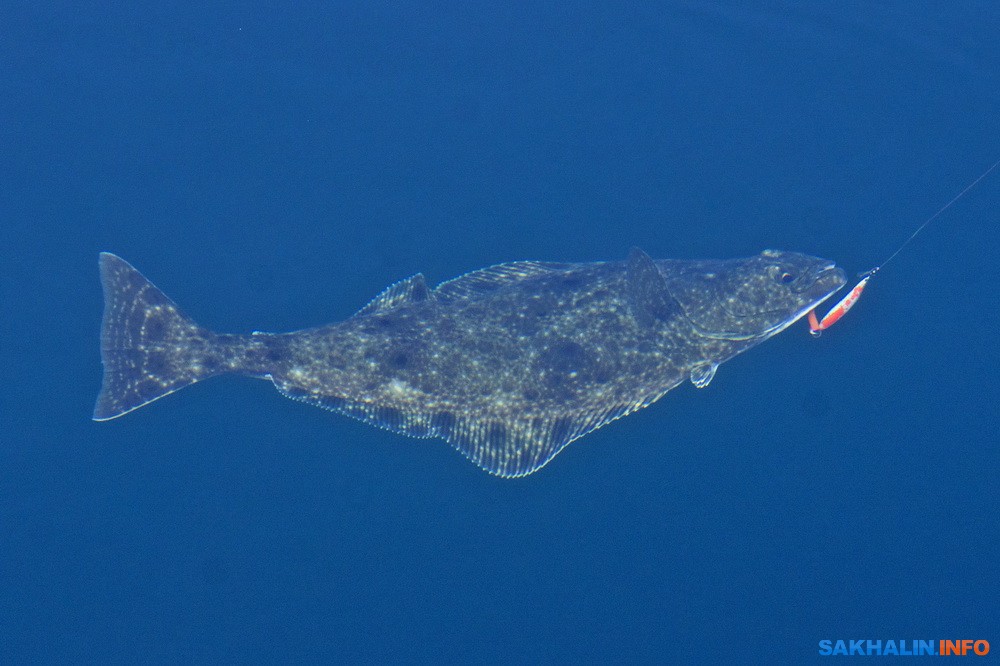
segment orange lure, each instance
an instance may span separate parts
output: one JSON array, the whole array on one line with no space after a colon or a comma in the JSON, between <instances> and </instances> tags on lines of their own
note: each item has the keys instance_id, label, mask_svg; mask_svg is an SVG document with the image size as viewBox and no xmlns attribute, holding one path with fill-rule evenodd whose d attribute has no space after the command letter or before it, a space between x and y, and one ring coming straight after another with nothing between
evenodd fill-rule
<instances>
[{"instance_id":1,"label":"orange lure","mask_svg":"<svg viewBox=\"0 0 1000 666\"><path fill-rule=\"evenodd\" d=\"M827 329L835 323L856 303L874 272L874 270L865 275L857 285L819 321L816 314L815 309L811 310L808 315L808 320L810 328L810 333L815 337L819 337L823 330Z\"/></svg>"}]
</instances>

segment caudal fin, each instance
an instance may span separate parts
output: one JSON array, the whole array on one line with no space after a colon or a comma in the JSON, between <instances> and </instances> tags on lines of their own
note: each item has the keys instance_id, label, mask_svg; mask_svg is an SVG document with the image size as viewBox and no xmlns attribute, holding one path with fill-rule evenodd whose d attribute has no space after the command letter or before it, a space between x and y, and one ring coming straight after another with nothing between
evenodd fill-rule
<instances>
[{"instance_id":1,"label":"caudal fin","mask_svg":"<svg viewBox=\"0 0 1000 666\"><path fill-rule=\"evenodd\" d=\"M101 390L96 403L93 420L102 421L118 417L195 382L226 371L226 346L220 343L219 336L197 325L179 310L176 305L138 271L118 256L110 253L100 253L99 265L104 295L104 310L101 335L101 352L104 371Z\"/></svg>"}]
</instances>

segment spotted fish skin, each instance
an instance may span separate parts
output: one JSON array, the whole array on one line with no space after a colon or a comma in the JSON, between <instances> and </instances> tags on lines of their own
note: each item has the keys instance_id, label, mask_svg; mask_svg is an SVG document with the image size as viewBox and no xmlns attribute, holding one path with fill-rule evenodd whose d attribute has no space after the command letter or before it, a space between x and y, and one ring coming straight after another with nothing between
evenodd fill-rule
<instances>
[{"instance_id":1,"label":"spotted fish skin","mask_svg":"<svg viewBox=\"0 0 1000 666\"><path fill-rule=\"evenodd\" d=\"M283 334L219 335L197 325L134 268L115 255L102 253L100 263L106 302L101 341L105 377L93 418L112 419L192 383L218 374L235 373L270 379L284 395L409 436L443 438L485 470L503 477L523 476L541 468L572 440L653 402L688 378L698 387L707 386L721 363L778 333L843 286L845 275L828 261L790 252L767 251L752 258L719 261L654 260L635 248L624 261L584 263L511 262L476 271L429 289L420 273L390 287L353 317L335 324Z\"/></svg>"}]
</instances>

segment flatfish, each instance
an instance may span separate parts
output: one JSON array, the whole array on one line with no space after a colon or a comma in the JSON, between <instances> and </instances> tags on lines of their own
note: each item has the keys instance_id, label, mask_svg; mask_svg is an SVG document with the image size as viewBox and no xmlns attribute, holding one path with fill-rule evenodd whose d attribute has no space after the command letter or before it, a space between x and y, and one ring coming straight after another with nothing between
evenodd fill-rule
<instances>
[{"instance_id":1,"label":"flatfish","mask_svg":"<svg viewBox=\"0 0 1000 666\"><path fill-rule=\"evenodd\" d=\"M478 270L429 288L422 273L392 285L353 316L341 322L288 333L218 334L198 325L131 265L111 253L101 253L99 264L105 299L101 338L103 382L93 416L98 422L116 418L188 385L213 376L232 373L270 380L283 396L331 410L407 436L444 439L484 470L502 477L520 477L540 469L571 442L608 423L650 405L688 378L697 388L709 385L721 363L784 330L845 285L845 274L830 261L797 253L769 250L749 258L705 261L655 260L635 247L623 261L585 263L509 262Z\"/></svg>"}]
</instances>

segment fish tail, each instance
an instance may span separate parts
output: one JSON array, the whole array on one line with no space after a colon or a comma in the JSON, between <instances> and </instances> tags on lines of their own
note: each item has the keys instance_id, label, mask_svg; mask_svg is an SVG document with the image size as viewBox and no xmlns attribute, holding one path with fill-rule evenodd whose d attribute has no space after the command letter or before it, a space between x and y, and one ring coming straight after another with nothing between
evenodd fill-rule
<instances>
[{"instance_id":1,"label":"fish tail","mask_svg":"<svg viewBox=\"0 0 1000 666\"><path fill-rule=\"evenodd\" d=\"M236 369L240 336L218 335L200 326L180 311L176 304L126 261L111 253L100 253L99 265L104 295L104 309L101 334L101 352L103 367L103 380L92 418L98 421L113 419L200 380Z\"/></svg>"}]
</instances>

